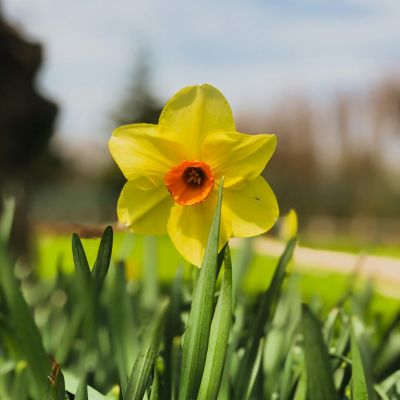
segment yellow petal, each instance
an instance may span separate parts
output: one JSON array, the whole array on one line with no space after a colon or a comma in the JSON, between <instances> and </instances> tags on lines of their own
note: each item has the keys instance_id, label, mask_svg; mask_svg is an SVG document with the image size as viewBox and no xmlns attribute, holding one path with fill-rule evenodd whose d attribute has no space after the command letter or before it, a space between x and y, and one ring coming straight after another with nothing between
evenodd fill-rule
<instances>
[{"instance_id":1,"label":"yellow petal","mask_svg":"<svg viewBox=\"0 0 400 400\"><path fill-rule=\"evenodd\" d=\"M205 138L212 132L223 130L224 131L230 131L235 130L235 126L230 106L224 96L217 89L210 85L206 84L199 86L193 86L187 87L175 94L166 104L161 114L159 122L162 129L173 135L177 135L185 146L185 154L187 160L195 160L200 159L201 150L201 146Z\"/></svg>"},{"instance_id":2,"label":"yellow petal","mask_svg":"<svg viewBox=\"0 0 400 400\"><path fill-rule=\"evenodd\" d=\"M203 258L209 235L212 221L216 206L217 200L217 196L213 192L205 202L190 206L182 206L175 204L171 211L170 217L167 224L168 233L173 243L177 249L187 261L196 266L200 267ZM220 251L229 238L230 233L221 221L219 244Z\"/></svg>"},{"instance_id":3,"label":"yellow petal","mask_svg":"<svg viewBox=\"0 0 400 400\"><path fill-rule=\"evenodd\" d=\"M224 195L222 217L225 224L231 223L232 232L232 236L237 237L249 237L258 235L264 233L272 227L278 218L279 212L277 201L275 195L265 179L260 176L255 179L246 183L242 190L234 190L224 189Z\"/></svg>"},{"instance_id":4,"label":"yellow petal","mask_svg":"<svg viewBox=\"0 0 400 400\"><path fill-rule=\"evenodd\" d=\"M174 165L178 163L182 160L181 144L164 136L157 125L145 124L134 124L118 127L113 133L109 143L110 152L123 173L128 180L141 179L141 183L140 187L147 187L143 181L143 176L152 184L149 186L158 186L163 182L163 178L166 172Z\"/></svg>"},{"instance_id":5,"label":"yellow petal","mask_svg":"<svg viewBox=\"0 0 400 400\"><path fill-rule=\"evenodd\" d=\"M202 158L210 167L213 172L215 180L218 182L221 176L225 177L224 186L228 188L241 182L247 180L251 180L260 175L275 150L276 144L276 136L267 134L249 135L236 132L219 132L215 134L208 136L204 144L202 154Z\"/></svg>"},{"instance_id":6,"label":"yellow petal","mask_svg":"<svg viewBox=\"0 0 400 400\"><path fill-rule=\"evenodd\" d=\"M128 181L123 188L118 202L117 211L119 221L129 227L134 233L154 235L165 234L167 231L167 223L173 202L172 198L164 186L145 190L138 188L134 182Z\"/></svg>"}]
</instances>

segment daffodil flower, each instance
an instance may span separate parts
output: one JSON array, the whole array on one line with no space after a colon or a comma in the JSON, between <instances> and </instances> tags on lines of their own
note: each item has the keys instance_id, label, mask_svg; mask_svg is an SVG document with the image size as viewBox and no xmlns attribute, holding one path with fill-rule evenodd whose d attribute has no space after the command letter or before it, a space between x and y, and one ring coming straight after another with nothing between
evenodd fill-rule
<instances>
[{"instance_id":1,"label":"daffodil flower","mask_svg":"<svg viewBox=\"0 0 400 400\"><path fill-rule=\"evenodd\" d=\"M118 127L113 133L109 143L110 152L127 179L120 196L117 208L118 219L135 233L156 235L168 233L177 250L191 263L197 266L201 265L216 204L220 178L224 175L224 185L219 244L220 250L231 237L246 237L255 236L265 232L273 226L279 214L276 198L268 183L260 175L276 148L276 136L267 134L249 135L237 132L230 107L226 99L216 88L207 84L199 86L192 86L182 89L167 102L161 114L158 125L148 124L135 124Z\"/></svg>"}]
</instances>

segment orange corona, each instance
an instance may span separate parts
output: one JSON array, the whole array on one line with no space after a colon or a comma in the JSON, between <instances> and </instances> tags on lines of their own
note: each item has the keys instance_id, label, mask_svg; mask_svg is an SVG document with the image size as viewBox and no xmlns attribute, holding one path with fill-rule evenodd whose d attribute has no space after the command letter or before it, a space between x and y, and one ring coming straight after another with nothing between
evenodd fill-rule
<instances>
[{"instance_id":1,"label":"orange corona","mask_svg":"<svg viewBox=\"0 0 400 400\"><path fill-rule=\"evenodd\" d=\"M210 168L204 161L188 161L186 160L178 165L171 168L164 176L164 181L167 188L176 202L181 205L193 205L204 201L210 193L214 184L214 177Z\"/></svg>"}]
</instances>

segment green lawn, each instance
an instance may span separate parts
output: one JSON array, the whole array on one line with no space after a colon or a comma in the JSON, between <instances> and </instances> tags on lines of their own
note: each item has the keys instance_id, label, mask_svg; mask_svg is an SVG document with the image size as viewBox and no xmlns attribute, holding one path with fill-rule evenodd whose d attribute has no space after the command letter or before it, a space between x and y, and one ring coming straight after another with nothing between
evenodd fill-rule
<instances>
[{"instance_id":1,"label":"green lawn","mask_svg":"<svg viewBox=\"0 0 400 400\"><path fill-rule=\"evenodd\" d=\"M158 267L156 272L160 281L165 284L172 281L179 266L185 266L186 275L190 274L191 268L177 252L167 236L155 238L141 236L123 232L116 232L114 238L113 261L126 260L127 276L132 279L141 278L143 273L143 265L154 262ZM304 268L298 269L292 264L292 279L296 281L305 300L320 303L324 309L328 309L334 305L348 288L350 283L350 277L339 273L318 271L314 268ZM71 240L69 236L61 236L39 235L37 241L37 271L39 276L45 279L50 279L56 275L57 267L68 273L73 270L73 262L71 248ZM256 294L266 289L268 286L277 262L277 257L251 253L246 255L250 258L249 268L243 273L242 286L247 293ZM398 311L398 301L375 293L372 308L389 316ZM93 265L100 239L82 239L89 261L89 265ZM233 275L237 265L237 274L241 258L246 257L244 249L232 249ZM392 249L388 248L376 253L390 255ZM360 291L366 284L362 282L358 282L356 286ZM329 248L334 249L335 245Z\"/></svg>"}]
</instances>

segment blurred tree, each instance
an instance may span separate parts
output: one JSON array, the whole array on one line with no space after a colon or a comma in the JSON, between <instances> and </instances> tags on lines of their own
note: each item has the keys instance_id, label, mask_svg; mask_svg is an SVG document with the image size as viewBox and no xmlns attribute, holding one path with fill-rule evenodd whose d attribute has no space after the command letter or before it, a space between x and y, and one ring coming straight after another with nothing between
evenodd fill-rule
<instances>
[{"instance_id":1,"label":"blurred tree","mask_svg":"<svg viewBox=\"0 0 400 400\"><path fill-rule=\"evenodd\" d=\"M27 222L26 195L35 180L43 179L44 175L52 170L48 166L54 166L54 158L48 153L48 144L53 131L57 108L55 104L41 96L37 91L35 84L35 78L43 59L42 47L36 43L32 43L24 38L12 27L4 21L0 12L0 157L0 192L4 192L5 188L10 186L18 188L17 192L12 193L17 199L16 223L14 229L13 237L19 239L14 241L14 248L18 252L26 252L27 240Z\"/></svg>"},{"instance_id":2,"label":"blurred tree","mask_svg":"<svg viewBox=\"0 0 400 400\"><path fill-rule=\"evenodd\" d=\"M132 75L132 80L125 95L125 97L118 106L117 110L114 114L113 118L117 126L126 124L130 124L139 122L150 123L158 123L159 116L162 109L162 107L153 94L151 88L151 79L152 81L150 59L147 53L143 49L137 57L137 61L134 67Z\"/></svg>"},{"instance_id":3,"label":"blurred tree","mask_svg":"<svg viewBox=\"0 0 400 400\"><path fill-rule=\"evenodd\" d=\"M54 123L57 112L56 105L43 97L37 92L35 85L35 78L43 58L41 45L35 43L31 43L20 36L16 30L4 22L0 14L0 101L1 105L0 112L0 176L2 181L17 178L30 178L35 171L31 169L48 150L48 143L53 131Z\"/></svg>"}]
</instances>

